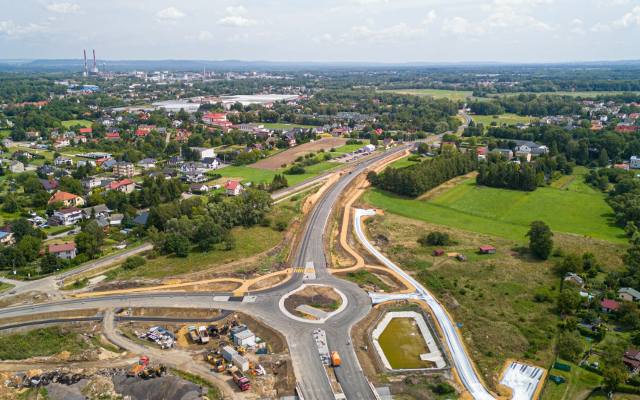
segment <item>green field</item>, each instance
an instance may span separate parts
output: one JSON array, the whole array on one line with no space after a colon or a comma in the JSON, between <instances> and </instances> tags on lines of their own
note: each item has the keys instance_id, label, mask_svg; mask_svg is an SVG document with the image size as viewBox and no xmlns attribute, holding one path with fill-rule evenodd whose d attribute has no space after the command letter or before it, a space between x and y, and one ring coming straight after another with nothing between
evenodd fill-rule
<instances>
[{"instance_id":1,"label":"green field","mask_svg":"<svg viewBox=\"0 0 640 400\"><path fill-rule=\"evenodd\" d=\"M49 356L64 351L68 351L74 355L90 347L90 346L78 333L72 332L68 332L59 327L49 327L22 333L16 333L8 335L0 336L0 359L7 360L20 360L37 356Z\"/></svg>"},{"instance_id":2,"label":"green field","mask_svg":"<svg viewBox=\"0 0 640 400\"><path fill-rule=\"evenodd\" d=\"M603 194L594 191L562 190L549 187L540 188L533 192L526 192L475 186L475 179L469 179L429 201L422 201L404 198L376 189L370 190L365 196L365 201L376 207L404 216L471 231L498 236L522 242L532 220L541 220L547 223L553 231L575 234L605 240L616 243L626 243L627 239L622 229L611 224L612 209L606 204ZM578 186L581 190L585 187Z\"/></svg>"},{"instance_id":3,"label":"green field","mask_svg":"<svg viewBox=\"0 0 640 400\"><path fill-rule=\"evenodd\" d=\"M558 91L556 92L522 92L502 93L498 95L491 95L490 97L512 96L516 96L522 94L547 95L570 96L574 97L593 98L600 96L613 95L620 95L625 93L629 93L640 94L640 92L609 91Z\"/></svg>"},{"instance_id":4,"label":"green field","mask_svg":"<svg viewBox=\"0 0 640 400\"><path fill-rule=\"evenodd\" d=\"M92 125L92 121L86 120L65 120L67 121L62 121L62 124L64 128L68 129L73 126L79 125L83 127L91 127Z\"/></svg>"},{"instance_id":5,"label":"green field","mask_svg":"<svg viewBox=\"0 0 640 400\"><path fill-rule=\"evenodd\" d=\"M7 137L11 134L11 130L6 129L4 130L0 130L0 139L3 139Z\"/></svg>"},{"instance_id":6,"label":"green field","mask_svg":"<svg viewBox=\"0 0 640 400\"><path fill-rule=\"evenodd\" d=\"M215 171L214 173L222 175L223 179L218 180L222 182L229 178L233 178L254 183L254 184L263 183L271 183L275 174L281 174L287 169L269 170L256 168L248 166L229 166ZM305 174L295 175L285 175L290 186L294 185L303 181L314 177L326 171L336 168L342 164L326 161L313 165L304 167L306 172Z\"/></svg>"},{"instance_id":7,"label":"green field","mask_svg":"<svg viewBox=\"0 0 640 400\"><path fill-rule=\"evenodd\" d=\"M269 129L286 130L296 128L310 129L318 126L310 125L293 124L287 123L260 123L258 124L264 125L265 128Z\"/></svg>"},{"instance_id":8,"label":"green field","mask_svg":"<svg viewBox=\"0 0 640 400\"><path fill-rule=\"evenodd\" d=\"M446 98L450 99L454 101L463 101L472 96L473 92L471 91L441 90L443 89L395 89L391 90L384 90L381 92L389 92L397 94L408 95L412 95L424 97L432 97L438 99L442 98Z\"/></svg>"},{"instance_id":9,"label":"green field","mask_svg":"<svg viewBox=\"0 0 640 400\"><path fill-rule=\"evenodd\" d=\"M549 374L564 377L567 381L562 384L557 384L551 381L547 381L543 390L541 400L566 400L579 398L583 398L595 388L599 386L602 381L602 377L595 373L582 368L570 362L562 360L557 361L571 366L571 371L567 372L554 369L549 370Z\"/></svg>"},{"instance_id":10,"label":"green field","mask_svg":"<svg viewBox=\"0 0 640 400\"><path fill-rule=\"evenodd\" d=\"M420 162L418 161L413 161L409 160L410 155L397 160L390 164L389 167L396 168L396 169L411 166L416 164Z\"/></svg>"},{"instance_id":11,"label":"green field","mask_svg":"<svg viewBox=\"0 0 640 400\"><path fill-rule=\"evenodd\" d=\"M515 114L509 113L498 115L472 115L471 117L476 124L483 124L486 128L490 126L495 122L497 126L506 125L514 125L520 123L526 124L534 122L536 119L531 117L521 116Z\"/></svg>"}]
</instances>

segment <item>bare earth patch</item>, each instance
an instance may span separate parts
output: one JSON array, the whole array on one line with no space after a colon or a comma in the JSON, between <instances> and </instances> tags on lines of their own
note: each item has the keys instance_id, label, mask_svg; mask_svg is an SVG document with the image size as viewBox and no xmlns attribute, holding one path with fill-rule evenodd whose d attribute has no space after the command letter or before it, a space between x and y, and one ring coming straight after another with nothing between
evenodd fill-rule
<instances>
[{"instance_id":1,"label":"bare earth patch","mask_svg":"<svg viewBox=\"0 0 640 400\"><path fill-rule=\"evenodd\" d=\"M309 285L303 289L289 296L284 302L285 308L291 313L303 317L308 317L308 315L301 313L296 309L300 306L306 305L324 312L332 312L339 308L342 302L341 298L337 292L332 288L323 286Z\"/></svg>"},{"instance_id":2,"label":"bare earth patch","mask_svg":"<svg viewBox=\"0 0 640 400\"><path fill-rule=\"evenodd\" d=\"M327 150L345 145L348 140L344 138L322 138L322 139L312 142L307 143L291 148L271 157L261 160L251 165L251 166L256 168L276 170L280 168L284 164L290 164L296 160L299 157L309 153L316 152L320 150Z\"/></svg>"}]
</instances>

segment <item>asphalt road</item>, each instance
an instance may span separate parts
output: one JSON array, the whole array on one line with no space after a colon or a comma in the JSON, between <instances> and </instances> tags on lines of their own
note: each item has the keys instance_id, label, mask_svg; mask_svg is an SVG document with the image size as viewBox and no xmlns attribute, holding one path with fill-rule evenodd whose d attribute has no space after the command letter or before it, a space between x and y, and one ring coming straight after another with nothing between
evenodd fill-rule
<instances>
[{"instance_id":1,"label":"asphalt road","mask_svg":"<svg viewBox=\"0 0 640 400\"><path fill-rule=\"evenodd\" d=\"M294 257L296 266L305 266L308 261L315 265L317 279L313 283L327 284L342 291L347 298L347 308L321 325L295 321L280 312L278 302L283 295L300 286L304 275L299 273L278 287L256 293L258 300L252 303L213 301L213 295L227 295L231 293L137 293L57 301L40 304L5 308L0 310L0 318L93 308L112 310L118 307L172 307L215 308L245 312L282 333L287 340L297 380L306 400L324 400L334 398L312 335L313 329L320 328L326 330L329 349L341 353L342 365L336 369L336 375L348 400L373 399L374 395L360 366L349 336L352 326L366 316L372 306L367 294L355 284L334 277L327 272L327 263L324 251L324 235L331 212L340 195L360 172L403 148L399 147L383 154L374 156L358 164L351 173L346 173L321 196L308 219L301 242ZM113 326L109 325L109 330L112 335Z\"/></svg>"}]
</instances>

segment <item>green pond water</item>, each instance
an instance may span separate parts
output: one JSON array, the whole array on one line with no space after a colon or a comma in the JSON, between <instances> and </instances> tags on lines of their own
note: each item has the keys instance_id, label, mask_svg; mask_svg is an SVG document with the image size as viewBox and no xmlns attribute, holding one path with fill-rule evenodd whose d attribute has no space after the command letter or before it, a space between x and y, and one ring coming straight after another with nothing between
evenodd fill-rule
<instances>
[{"instance_id":1,"label":"green pond water","mask_svg":"<svg viewBox=\"0 0 640 400\"><path fill-rule=\"evenodd\" d=\"M394 318L389 323L380 336L378 341L384 353L392 368L397 369L407 369L428 368L433 366L431 362L421 360L419 355L429 352L423 337L417 324L413 318Z\"/></svg>"}]
</instances>

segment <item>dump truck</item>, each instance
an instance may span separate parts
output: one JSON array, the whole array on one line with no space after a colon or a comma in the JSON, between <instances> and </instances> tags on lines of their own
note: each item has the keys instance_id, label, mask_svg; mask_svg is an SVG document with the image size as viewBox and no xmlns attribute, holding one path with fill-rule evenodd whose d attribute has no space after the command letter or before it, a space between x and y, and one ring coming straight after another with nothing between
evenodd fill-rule
<instances>
[{"instance_id":1,"label":"dump truck","mask_svg":"<svg viewBox=\"0 0 640 400\"><path fill-rule=\"evenodd\" d=\"M338 352L337 351L333 351L331 354L331 365L334 367L339 367L341 364L341 359Z\"/></svg>"},{"instance_id":2,"label":"dump truck","mask_svg":"<svg viewBox=\"0 0 640 400\"><path fill-rule=\"evenodd\" d=\"M208 343L210 339L209 335L205 326L200 326L198 329L198 334L200 339L200 343L204 344Z\"/></svg>"},{"instance_id":3,"label":"dump truck","mask_svg":"<svg viewBox=\"0 0 640 400\"><path fill-rule=\"evenodd\" d=\"M186 329L188 330L189 336L192 341L192 342L197 343L200 341L200 338L196 327L194 326L190 326Z\"/></svg>"},{"instance_id":4,"label":"dump truck","mask_svg":"<svg viewBox=\"0 0 640 400\"><path fill-rule=\"evenodd\" d=\"M245 377L242 372L241 372L237 370L231 373L233 380L234 381L241 391L246 391L251 389L251 384L248 378Z\"/></svg>"},{"instance_id":5,"label":"dump truck","mask_svg":"<svg viewBox=\"0 0 640 400\"><path fill-rule=\"evenodd\" d=\"M127 376L132 377L136 377L142 372L143 372L148 365L149 363L149 358L146 356L141 356L138 362L132 366L131 367L127 372Z\"/></svg>"}]
</instances>

